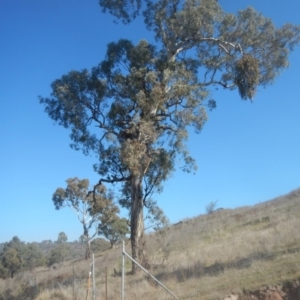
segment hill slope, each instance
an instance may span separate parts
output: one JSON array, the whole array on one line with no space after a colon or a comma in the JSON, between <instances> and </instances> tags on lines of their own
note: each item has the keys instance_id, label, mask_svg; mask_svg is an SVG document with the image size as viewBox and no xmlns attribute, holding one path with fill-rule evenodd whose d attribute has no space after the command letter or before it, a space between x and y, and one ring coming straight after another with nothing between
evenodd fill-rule
<instances>
[{"instance_id":1,"label":"hill slope","mask_svg":"<svg viewBox=\"0 0 300 300\"><path fill-rule=\"evenodd\" d=\"M150 272L160 280L180 299L200 299L204 300L225 299L227 295L233 295L229 299L250 299L298 299L296 295L299 289L300 267L300 188L284 196L250 207L244 207L231 210L220 210L208 215L202 215L192 219L187 219L160 232L147 235L146 240L148 255L148 260L152 268ZM90 262L78 260L63 263L55 269L38 269L33 273L25 273L17 278L0 282L1 299L44 299L85 299L87 291L87 279L90 268ZM121 279L119 275L121 268L121 247L96 254L96 293L105 299L106 292L106 275L107 277L107 299L120 299ZM126 275L125 282L125 299L173 299L170 295L141 272L137 276ZM130 262L126 260L126 271L130 271ZM130 245L125 246L129 253Z\"/></svg>"}]
</instances>

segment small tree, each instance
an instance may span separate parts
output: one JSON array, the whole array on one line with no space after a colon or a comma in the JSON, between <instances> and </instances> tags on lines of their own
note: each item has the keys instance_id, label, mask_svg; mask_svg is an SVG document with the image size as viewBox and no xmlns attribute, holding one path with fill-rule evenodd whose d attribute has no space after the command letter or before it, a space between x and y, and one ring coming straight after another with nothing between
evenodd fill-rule
<instances>
[{"instance_id":1,"label":"small tree","mask_svg":"<svg viewBox=\"0 0 300 300\"><path fill-rule=\"evenodd\" d=\"M67 236L64 232L60 232L58 236L57 243L60 244L64 244L68 241L68 237Z\"/></svg>"},{"instance_id":2,"label":"small tree","mask_svg":"<svg viewBox=\"0 0 300 300\"><path fill-rule=\"evenodd\" d=\"M110 241L111 247L112 249L116 243L121 240L125 238L126 234L130 232L127 219L118 217L111 222L101 223L99 226L99 234L104 236L106 239Z\"/></svg>"},{"instance_id":3,"label":"small tree","mask_svg":"<svg viewBox=\"0 0 300 300\"><path fill-rule=\"evenodd\" d=\"M56 250L59 256L59 261L62 262L67 258L70 253L70 247L67 243L68 239L67 235L63 232L60 232L58 236L58 238L56 242L58 245L56 248Z\"/></svg>"},{"instance_id":4,"label":"small tree","mask_svg":"<svg viewBox=\"0 0 300 300\"><path fill-rule=\"evenodd\" d=\"M14 236L11 241L5 243L3 247L2 252L3 252L10 248L13 248L17 250L19 256L22 258L26 248L25 243L20 240L17 236Z\"/></svg>"},{"instance_id":5,"label":"small tree","mask_svg":"<svg viewBox=\"0 0 300 300\"><path fill-rule=\"evenodd\" d=\"M166 227L170 224L169 220L161 208L157 205L156 201L154 201L150 199L146 202L145 206L147 207L148 211L148 212L145 217L145 230L153 229L157 231Z\"/></svg>"},{"instance_id":6,"label":"small tree","mask_svg":"<svg viewBox=\"0 0 300 300\"><path fill-rule=\"evenodd\" d=\"M67 180L67 188L58 188L53 195L52 199L56 209L60 209L64 207L70 207L74 213L75 212L79 220L83 227L83 235L85 236L86 246L86 252L85 257L86 259L90 258L90 242L98 233L97 228L100 219L104 221L108 222L114 219L119 211L119 208L114 203L111 194L107 193L106 188L102 185L98 185L91 193L89 190L89 180L85 179L81 180L75 177ZM94 232L90 235L90 230L94 228Z\"/></svg>"},{"instance_id":7,"label":"small tree","mask_svg":"<svg viewBox=\"0 0 300 300\"><path fill-rule=\"evenodd\" d=\"M68 240L67 236L64 232L60 232L58 236L58 238L56 242L57 246L51 250L49 255L48 258L48 265L50 266L56 263L60 263L64 261L68 256L70 253L70 248L68 244L67 245L67 240Z\"/></svg>"},{"instance_id":8,"label":"small tree","mask_svg":"<svg viewBox=\"0 0 300 300\"><path fill-rule=\"evenodd\" d=\"M2 255L2 259L1 259L3 267L5 268L9 271L11 279L12 278L13 278L16 273L16 272L20 270L22 266L22 261L18 254L17 250L13 248L8 248Z\"/></svg>"},{"instance_id":9,"label":"small tree","mask_svg":"<svg viewBox=\"0 0 300 300\"><path fill-rule=\"evenodd\" d=\"M212 214L216 209L217 204L218 200L214 201L213 203L213 201L209 203L206 207L206 210L207 214Z\"/></svg>"}]
</instances>

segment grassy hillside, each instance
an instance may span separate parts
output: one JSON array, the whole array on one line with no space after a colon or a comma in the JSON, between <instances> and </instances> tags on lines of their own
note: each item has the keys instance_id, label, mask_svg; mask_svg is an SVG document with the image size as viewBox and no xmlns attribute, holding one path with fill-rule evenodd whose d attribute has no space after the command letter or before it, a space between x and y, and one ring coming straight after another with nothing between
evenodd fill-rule
<instances>
[{"instance_id":1,"label":"grassy hillside","mask_svg":"<svg viewBox=\"0 0 300 300\"><path fill-rule=\"evenodd\" d=\"M152 267L150 272L161 281L180 299L212 299L225 299L226 295L233 294L238 294L246 296L248 291L255 291L264 286L283 286L297 281L300 277L300 188L284 196L250 207L244 207L231 210L220 210L208 215L202 215L192 219L187 219L160 232L151 234L146 237L147 243L148 259ZM23 273L17 278L0 281L0 300L31 299L45 300L50 299L86 299L87 287L87 280L90 262L82 260L64 262L54 269L42 268L36 270L32 273ZM119 274L121 267L121 247L96 254L96 286L99 299L106 299L106 289L105 284L107 275L107 299L120 299L121 281ZM126 275L125 282L125 299L174 299L142 272L135 276ZM130 271L130 263L126 259L126 271ZM126 251L130 252L130 245L126 244Z\"/></svg>"}]
</instances>

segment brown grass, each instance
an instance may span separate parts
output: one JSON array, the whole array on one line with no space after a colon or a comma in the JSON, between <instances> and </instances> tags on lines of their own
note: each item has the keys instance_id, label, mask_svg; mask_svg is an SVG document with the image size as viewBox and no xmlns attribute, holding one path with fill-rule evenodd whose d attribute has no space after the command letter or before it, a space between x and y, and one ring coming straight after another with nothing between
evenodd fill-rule
<instances>
[{"instance_id":1,"label":"brown grass","mask_svg":"<svg viewBox=\"0 0 300 300\"><path fill-rule=\"evenodd\" d=\"M162 232L149 234L146 238L148 255L153 267L150 272L159 279L180 299L223 299L229 293L241 293L246 290L254 290L266 285L275 285L300 278L300 189L285 196L251 207L244 207L232 210L221 210L209 215L204 215L191 219L184 220L179 224L171 226ZM0 281L0 291L6 291L6 298L0 296L0 300L31 299L43 300L54 299L68 300L85 299L87 291L87 281L90 263L83 260L64 262L55 269L41 268L37 269L32 273L23 273L17 278ZM96 254L96 283L98 299L106 299L105 283L106 279L106 267L108 271L107 282L108 300L120 299L121 283L121 277L115 275L114 269L119 273L121 269L121 247ZM125 283L125 299L174 299L142 272L135 276L126 274ZM130 271L130 262L126 259L126 272ZM125 248L130 253L130 244Z\"/></svg>"}]
</instances>

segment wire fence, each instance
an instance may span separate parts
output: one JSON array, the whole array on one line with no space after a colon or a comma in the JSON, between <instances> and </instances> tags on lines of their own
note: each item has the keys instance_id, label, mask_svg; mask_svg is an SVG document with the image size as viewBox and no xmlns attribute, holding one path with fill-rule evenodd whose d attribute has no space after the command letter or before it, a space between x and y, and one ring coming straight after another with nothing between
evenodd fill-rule
<instances>
[{"instance_id":1,"label":"wire fence","mask_svg":"<svg viewBox=\"0 0 300 300\"><path fill-rule=\"evenodd\" d=\"M121 283L121 300L125 300L125 259L128 258L131 262L135 264L144 272L150 277L161 287L175 299L179 300L179 298L169 289L161 282L135 260L125 251L125 243L123 240L122 251L122 260ZM94 254L92 254L92 261L90 264L90 270L88 276L86 296L86 300L98 300L103 299L107 300L108 289L107 286L107 266L105 269L105 295L100 295L99 291L100 290L96 291L95 264Z\"/></svg>"},{"instance_id":2,"label":"wire fence","mask_svg":"<svg viewBox=\"0 0 300 300\"><path fill-rule=\"evenodd\" d=\"M92 300L96 300L96 287L95 274L95 263L94 252L92 255L92 263L90 265L90 270L88 280L87 290L86 299L87 300L89 299L90 290L91 286L91 280L92 282L92 291L91 298Z\"/></svg>"},{"instance_id":3,"label":"wire fence","mask_svg":"<svg viewBox=\"0 0 300 300\"><path fill-rule=\"evenodd\" d=\"M180 299L164 285L136 261L128 254L126 253L125 248L125 243L123 240L122 255L122 279L121 296L121 300L125 300L125 257L127 257L128 258L142 270L156 282L174 298L178 300Z\"/></svg>"}]
</instances>

